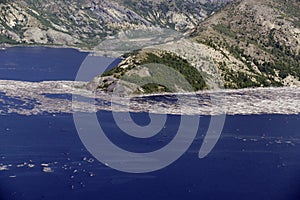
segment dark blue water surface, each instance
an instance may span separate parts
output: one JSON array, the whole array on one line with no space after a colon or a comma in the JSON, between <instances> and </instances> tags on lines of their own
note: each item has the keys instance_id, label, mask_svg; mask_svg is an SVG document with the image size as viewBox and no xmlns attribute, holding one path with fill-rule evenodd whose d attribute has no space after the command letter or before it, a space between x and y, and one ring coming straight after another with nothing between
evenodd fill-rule
<instances>
[{"instance_id":1,"label":"dark blue water surface","mask_svg":"<svg viewBox=\"0 0 300 200\"><path fill-rule=\"evenodd\" d=\"M300 116L293 115L228 116L221 138L209 156L201 160L197 158L202 139L195 140L188 152L177 161L168 167L156 172L140 175L135 175L119 172L111 169L96 161L90 160L92 157L82 144L76 132L71 115L20 116L16 115L1 116L0 134L0 163L13 165L8 170L0 172L0 199L119 199L252 199L300 199L300 144L294 141L300 140L299 129ZM137 151L144 150L150 143L155 148L167 143L174 135L166 135L167 131L160 136L150 139L148 143L132 141L122 145L126 148ZM120 131L111 120L111 112L98 112L102 127L110 132L106 134L116 141L116 136ZM202 117L197 138L206 132L210 117ZM168 122L169 130L176 129L179 116L169 116ZM41 163L50 163L53 173L43 173ZM25 162L35 164L34 168L16 166ZM133 114L140 119L147 119L147 114ZM281 145L274 142L278 139L285 141L293 141L293 144L283 142ZM246 142L237 138L248 138ZM122 136L117 142L122 143ZM256 143L249 140L257 139Z\"/></svg>"},{"instance_id":2,"label":"dark blue water surface","mask_svg":"<svg viewBox=\"0 0 300 200\"><path fill-rule=\"evenodd\" d=\"M55 80L75 80L76 75L78 70L82 63L88 55L88 53L78 51L74 49L58 48L36 47L16 47L12 48L9 48L5 50L0 50L0 79L11 80L36 81ZM92 78L95 71L100 71L104 68L107 70L111 69L118 65L121 59L117 59L98 57L93 57L89 59L90 63L89 70L91 74L90 78Z\"/></svg>"},{"instance_id":3,"label":"dark blue water surface","mask_svg":"<svg viewBox=\"0 0 300 200\"><path fill-rule=\"evenodd\" d=\"M273 115L227 116L221 138L211 153L205 159L199 159L198 154L203 138L206 133L210 120L210 116L201 116L197 137L187 152L178 160L171 165L161 170L146 174L130 174L116 171L95 160L82 144L75 128L72 114L45 114L36 116L22 116L14 114L0 115L0 170L0 200L16 199L33 200L44 199L51 200L56 199L77 200L81 199L92 200L96 199L113 200L121 199L166 200L193 200L198 199L211 200L215 199L244 200L300 200L300 115ZM73 80L77 70L86 55L75 50L65 49L54 49L40 47L36 48L14 48L4 51L0 51L0 79L8 79L34 81L49 80ZM112 142L124 149L135 152L145 152L157 150L168 144L174 138L180 122L180 116L168 115L166 126L158 135L147 140L128 137L117 127L113 120L111 112L99 111L98 116L99 122ZM133 118L139 125L147 125L149 118L148 113L131 113ZM45 94L47 98L71 99L69 95L51 95ZM44 172L45 166L50 167L53 172L49 173ZM170 97L165 97L164 101L175 101ZM0 92L0 98L8 98L4 94ZM110 62L104 59L102 67ZM31 109L33 105L23 105L27 108ZM0 102L0 108L6 108ZM23 102L14 102L22 106ZM2 169L5 165L7 170Z\"/></svg>"}]
</instances>

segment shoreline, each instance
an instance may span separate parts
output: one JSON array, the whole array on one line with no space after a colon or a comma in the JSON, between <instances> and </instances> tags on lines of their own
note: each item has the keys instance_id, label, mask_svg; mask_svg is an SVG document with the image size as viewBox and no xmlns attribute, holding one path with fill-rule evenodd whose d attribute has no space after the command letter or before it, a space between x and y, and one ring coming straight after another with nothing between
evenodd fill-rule
<instances>
[{"instance_id":1,"label":"shoreline","mask_svg":"<svg viewBox=\"0 0 300 200\"><path fill-rule=\"evenodd\" d=\"M169 95L189 95L206 94L221 93L238 92L261 91L273 89L297 88L300 89L300 87L296 86L283 86L279 87L254 87L248 88L228 89L222 88L212 89L208 89L200 91L190 92L184 92L170 93L166 92L162 93L140 94L133 94L127 96L133 98L145 97ZM33 45L27 44L13 45L11 44L4 43L0 44L0 51L2 50L4 51L10 48L42 48L63 49L71 49L84 53L88 53L88 55L95 56L108 57L104 55L97 55L102 52L100 51L96 51L84 49L78 47L74 47L65 45L47 45L31 44ZM66 80L59 80L53 81L49 80L51 81L40 81L36 83L55 82L63 82ZM8 80L0 79L0 81L9 81L26 82L28 81ZM76 80L72 81L70 81L76 84ZM107 95L108 93L103 92ZM69 82L68 80L65 82Z\"/></svg>"},{"instance_id":2,"label":"shoreline","mask_svg":"<svg viewBox=\"0 0 300 200\"><path fill-rule=\"evenodd\" d=\"M5 44L1 43L3 44L0 44L0 50L5 50L11 48L18 48L22 47L27 48L25 47L29 48L42 47L47 48L60 49L58 48L69 49L73 49L83 53L97 53L97 51L90 50L81 48L75 46L61 45L56 45L32 44L18 44L16 45L4 43Z\"/></svg>"},{"instance_id":3,"label":"shoreline","mask_svg":"<svg viewBox=\"0 0 300 200\"><path fill-rule=\"evenodd\" d=\"M117 58L119 57L115 57L110 54L107 54L106 52L94 50L90 49L90 50L77 47L73 46L61 45L47 45L31 44L33 45L27 44L14 45L8 44L0 44L0 50L4 51L10 48L37 48L41 47L44 48L61 49L70 49L75 50L81 53L86 53L91 56L102 57L113 58Z\"/></svg>"},{"instance_id":4,"label":"shoreline","mask_svg":"<svg viewBox=\"0 0 300 200\"><path fill-rule=\"evenodd\" d=\"M170 93L164 92L166 93L162 93L144 94L130 95L127 97L133 98L150 97L161 96L180 95L184 96L195 95L212 94L231 93L242 92L261 91L286 89L300 89L300 87L294 86L283 86L279 87L257 87L247 88L229 89L222 88L210 90L206 90L191 92L186 92Z\"/></svg>"},{"instance_id":5,"label":"shoreline","mask_svg":"<svg viewBox=\"0 0 300 200\"><path fill-rule=\"evenodd\" d=\"M170 93L166 92L160 93L138 94L130 94L126 96L123 97L125 98L140 98L147 97L168 96L172 96L176 95L185 96L212 94L226 94L231 93L252 92L259 91L263 92L271 90L297 89L300 89L300 87L296 86L282 86L280 87L257 87L245 88L231 89L221 88L209 90L210 89L200 91L190 92L178 92ZM14 80L12 79L0 79L0 85L4 82L9 83L32 84L56 84L54 83L61 84L65 84L71 87L75 85L85 85L90 82L88 81L66 80L54 80L32 81ZM113 96L113 93L102 91L104 90L90 90L83 87L84 88L76 88L86 91L94 93L92 94L101 95L108 95Z\"/></svg>"},{"instance_id":6,"label":"shoreline","mask_svg":"<svg viewBox=\"0 0 300 200\"><path fill-rule=\"evenodd\" d=\"M28 115L39 114L46 112L53 113L72 113L77 112L94 113L100 110L123 112L146 112L156 114L185 115L207 115L214 116L227 114L225 115L282 114L294 114L296 115L300 113L300 87L294 87L264 88L258 88L234 90L225 90L205 92L196 97L191 95L182 96L184 104L173 103L173 101L163 101L147 98L158 94L154 94L140 97L146 97L146 99L131 99L133 97L120 97L112 98L111 94L97 93L81 88L86 82L62 81L29 82L2 80L0 83L0 92L5 97L0 102L5 105L4 113L15 113ZM6 99L6 97L22 101L20 105ZM27 110L23 105L34 105L33 109ZM130 107L129 111L127 106L130 98ZM61 95L70 95L66 97L58 97ZM110 107L112 102L115 107ZM175 93L171 95L181 95ZM206 98L208 94L211 98ZM36 100L40 104L35 104ZM159 94L161 96L165 95Z\"/></svg>"}]
</instances>

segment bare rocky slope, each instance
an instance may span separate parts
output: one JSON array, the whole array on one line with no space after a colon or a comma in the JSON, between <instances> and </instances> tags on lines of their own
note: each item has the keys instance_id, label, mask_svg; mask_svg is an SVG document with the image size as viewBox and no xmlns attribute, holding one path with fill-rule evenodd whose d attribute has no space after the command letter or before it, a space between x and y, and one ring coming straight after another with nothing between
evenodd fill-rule
<instances>
[{"instance_id":1,"label":"bare rocky slope","mask_svg":"<svg viewBox=\"0 0 300 200\"><path fill-rule=\"evenodd\" d=\"M144 0L140 1L134 0L67 0L47 1L49 0L23 0L19 1L15 0L0 0L0 43L19 44L36 44L59 45L75 46L81 48L91 49L107 36L116 34L118 31L137 28L144 28L157 26L174 29L185 32L195 28L209 15L223 6L228 0L217 1L197 0L187 0L183 1L179 0L163 1Z\"/></svg>"},{"instance_id":2,"label":"bare rocky slope","mask_svg":"<svg viewBox=\"0 0 300 200\"><path fill-rule=\"evenodd\" d=\"M167 53L174 54L182 58L193 67L197 69L205 80L207 87L202 87L202 89L209 88L240 88L259 87L300 86L299 80L300 76L300 15L298 11L300 10L300 1L294 0L285 1L273 0L237 0L224 7L221 11L214 14L204 21L191 35L190 40L184 39L173 42L151 47ZM126 71L137 64L131 60L136 60L143 64L150 58L144 55L145 49L136 54L128 57L119 67L120 71ZM100 78L93 80L99 83L100 88L113 90L107 83L114 85L115 80L111 78L103 85L102 79L108 74L105 74ZM133 67L135 71L138 69L146 71L144 67ZM166 63L158 58L159 62ZM142 73L138 71L135 76ZM154 88L159 87L154 84ZM131 82L137 83L131 79Z\"/></svg>"},{"instance_id":3,"label":"bare rocky slope","mask_svg":"<svg viewBox=\"0 0 300 200\"><path fill-rule=\"evenodd\" d=\"M300 0L236 0L232 1L180 0L172 0L168 1L160 0L118 0L110 1L76 0L64 1L30 0L18 1L0 0L0 37L1 43L19 44L31 44L64 45L88 49L99 48L99 43L109 36L115 35L121 31L123 36L115 41L123 41L126 36L126 30L143 30L147 32L161 27L166 29L179 31L187 37L165 42L159 45L152 42L151 31L147 40L148 47L142 46L133 53L126 55L124 61L115 69L101 76L97 77L86 86L90 89L97 89L109 91L113 91L118 80L122 79L124 91L138 93L169 92L179 92L195 90L222 88L236 88L282 86L300 86L299 80L300 76ZM166 83L168 77L157 66L153 72L153 67L145 66L148 62L161 64L177 71L187 80L191 87L187 90L183 81L175 82L169 88L162 84L149 84L149 81ZM146 42L140 34L133 35L124 46L132 44L137 45L138 41ZM164 36L157 39L161 41L165 40Z\"/></svg>"},{"instance_id":4,"label":"bare rocky slope","mask_svg":"<svg viewBox=\"0 0 300 200\"><path fill-rule=\"evenodd\" d=\"M281 1L279 0L237 0L228 5L221 11L212 16L203 23L194 34L194 38L197 42L207 45L216 52L211 54L216 64L222 73L226 83L226 88L241 88L246 87L269 86L294 85L299 86L300 68L300 57L299 53L300 49L300 1L296 0Z\"/></svg>"}]
</instances>

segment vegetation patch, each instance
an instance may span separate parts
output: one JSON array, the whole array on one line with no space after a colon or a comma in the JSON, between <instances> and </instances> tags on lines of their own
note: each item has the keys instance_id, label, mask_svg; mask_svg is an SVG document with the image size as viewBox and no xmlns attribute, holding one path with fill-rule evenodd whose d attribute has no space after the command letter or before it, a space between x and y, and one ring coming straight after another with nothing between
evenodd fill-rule
<instances>
[{"instance_id":1,"label":"vegetation patch","mask_svg":"<svg viewBox=\"0 0 300 200\"><path fill-rule=\"evenodd\" d=\"M187 60L180 57L173 53L167 52L165 52L160 55L157 55L153 53L149 53L147 54L147 58L141 62L141 64L154 63L165 65L174 69L184 76L185 80L187 80L194 90L195 91L197 91L202 90L207 88L207 86L200 72L187 61Z\"/></svg>"},{"instance_id":2,"label":"vegetation patch","mask_svg":"<svg viewBox=\"0 0 300 200\"><path fill-rule=\"evenodd\" d=\"M114 78L121 79L127 82L136 84L141 87L144 91L146 93L175 92L179 90L188 91L197 91L202 90L208 88L201 74L196 68L189 64L187 60L180 57L173 53L169 52L148 52L136 51L129 54L123 56L130 60L130 64L123 64L102 74L102 77L113 76ZM142 76L138 74L138 73L141 68L146 68L150 76Z\"/></svg>"}]
</instances>

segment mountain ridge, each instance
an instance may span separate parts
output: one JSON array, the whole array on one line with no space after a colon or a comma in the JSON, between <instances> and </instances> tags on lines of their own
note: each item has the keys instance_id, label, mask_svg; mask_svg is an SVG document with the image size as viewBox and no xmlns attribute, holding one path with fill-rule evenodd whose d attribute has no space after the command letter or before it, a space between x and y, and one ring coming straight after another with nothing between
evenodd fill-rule
<instances>
[{"instance_id":1,"label":"mountain ridge","mask_svg":"<svg viewBox=\"0 0 300 200\"><path fill-rule=\"evenodd\" d=\"M44 0L39 1L31 0L16 1L2 0L0 3L0 43L21 44L38 44L75 46L80 48L91 49L107 36L116 34L118 31L139 28L146 28L158 26L165 28L169 28L185 32L195 28L205 18L213 11L225 4L228 0L213 2L202 0L195 0L181 1L175 0L167 1L159 1L145 0L141 1L131 0L100 1L88 0L83 0L79 1L73 0L69 1L61 0L55 2Z\"/></svg>"},{"instance_id":2,"label":"mountain ridge","mask_svg":"<svg viewBox=\"0 0 300 200\"><path fill-rule=\"evenodd\" d=\"M239 78L245 79L249 86L267 86L290 85L296 84L299 85L298 81L300 76L299 72L300 66L299 57L300 43L299 14L294 11L294 9L300 8L300 2L295 0L288 1L266 0L260 1L254 0L252 1L238 0L225 7L222 11L208 18L194 34L194 39L201 43L205 44L225 55L222 59L215 58L216 63L221 71L226 74L225 79L226 82L233 82L226 87L233 88L247 87L247 85L243 86L236 84L232 79L237 78L240 83ZM235 61L228 59L229 56L234 57ZM232 68L227 66L233 65ZM260 81L256 79L264 79Z\"/></svg>"},{"instance_id":3,"label":"mountain ridge","mask_svg":"<svg viewBox=\"0 0 300 200\"><path fill-rule=\"evenodd\" d=\"M224 7L221 11L214 14L208 18L195 29L191 36L190 40L184 40L152 47L160 50L166 53L174 53L178 56L184 59L194 67L198 69L205 78L210 89L217 88L238 89L238 88L261 87L300 86L300 57L299 53L300 47L300 38L299 15L296 10L300 9L300 2L295 0L286 1L270 0L257 1L237 0ZM124 62L119 65L119 69L133 68L134 71L138 68L132 60L141 60L144 56L143 49L138 54L128 58ZM114 88L102 83L106 78L101 76L91 82L98 83L101 89L113 91ZM108 77L112 86L118 81ZM142 73L143 68L139 71L135 72L135 76ZM139 78L130 82L135 83ZM218 74L222 77L220 82Z\"/></svg>"},{"instance_id":4,"label":"mountain ridge","mask_svg":"<svg viewBox=\"0 0 300 200\"><path fill-rule=\"evenodd\" d=\"M116 0L112 2L104 1L99 2L91 0L49 2L45 0L40 1L26 0L26 1L6 3L2 2L0 9L2 13L8 13L7 17L1 15L0 34L0 40L15 44L31 44L64 45L86 49L92 49L109 37L118 33L124 33L128 30L155 30L159 27L180 32L187 38L163 44L149 47L161 51L157 56L168 55L169 60L173 59L197 69L206 79L207 86L200 89L228 88L228 89L256 87L300 86L300 13L300 2L296 0L288 0L284 1L276 0L242 0L228 1L180 0L161 1L145 0L141 1L133 0ZM132 63L137 59L144 63L141 58L147 59L144 45L133 55L129 55L116 69L124 69L128 67L135 70L135 74L144 76L143 72L148 73L150 72ZM96 77L89 85L94 89L107 89L107 83L103 77ZM148 90L160 88L164 91L169 89L154 84L152 89L147 85ZM110 83L118 80L118 74L110 74L114 77ZM131 38L133 43L143 38ZM143 91L135 85L135 90ZM6 8L8 3L11 9ZM165 60L156 59L165 63ZM42 14L34 10L39 10Z\"/></svg>"}]
</instances>

